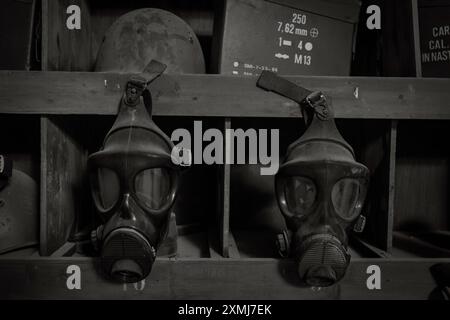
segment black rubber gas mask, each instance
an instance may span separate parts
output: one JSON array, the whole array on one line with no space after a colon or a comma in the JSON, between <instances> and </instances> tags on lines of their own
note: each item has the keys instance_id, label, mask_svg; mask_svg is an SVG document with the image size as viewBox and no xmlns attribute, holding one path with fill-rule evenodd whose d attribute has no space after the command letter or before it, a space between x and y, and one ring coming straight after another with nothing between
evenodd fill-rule
<instances>
[{"instance_id":1,"label":"black rubber gas mask","mask_svg":"<svg viewBox=\"0 0 450 320\"><path fill-rule=\"evenodd\" d=\"M171 160L172 142L156 125L151 118L151 96L147 88L148 80L136 76L128 81L116 121L106 137L100 151L90 155L88 162L92 192L96 208L103 222L101 226L92 232L93 243L101 252L101 267L108 276L122 282L136 282L142 280L150 273L159 245L165 237L168 229L171 208L176 197L179 169ZM154 78L159 74L153 74Z\"/></svg>"},{"instance_id":2,"label":"black rubber gas mask","mask_svg":"<svg viewBox=\"0 0 450 320\"><path fill-rule=\"evenodd\" d=\"M347 233L352 226L362 232L365 219L360 214L364 202L369 181L369 170L363 165L355 161L354 150L343 138L335 125L333 111L322 93L309 91L271 73L264 71L257 84L267 90L273 91L300 103L307 127L303 136L289 146L286 157L275 178L275 189L278 203L290 232L284 234L284 249L298 264L298 272L301 279L309 285L322 287L334 284L344 276L350 260Z\"/></svg>"}]
</instances>

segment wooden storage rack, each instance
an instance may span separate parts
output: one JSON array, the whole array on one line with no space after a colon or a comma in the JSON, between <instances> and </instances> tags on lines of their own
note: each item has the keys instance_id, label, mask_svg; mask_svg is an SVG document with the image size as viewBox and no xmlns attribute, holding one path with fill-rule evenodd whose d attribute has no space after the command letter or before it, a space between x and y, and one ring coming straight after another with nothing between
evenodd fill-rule
<instances>
[{"instance_id":1,"label":"wooden storage rack","mask_svg":"<svg viewBox=\"0 0 450 320\"><path fill-rule=\"evenodd\" d=\"M346 278L337 286L317 292L298 286L292 263L288 261L262 258L227 258L229 245L229 197L223 197L220 219L222 228L218 230L221 240L221 255L211 258L159 259L143 291L123 290L122 286L109 283L97 275L94 267L96 258L66 257L68 228L75 214L71 192L76 174L85 159L85 152L79 150L77 143L68 138L55 117L69 118L81 115L115 115L122 87L129 75L75 72L22 72L0 71L0 101L2 117L18 115L40 119L41 161L41 241L45 242L44 250L50 257L33 256L29 257L0 257L0 283L8 285L1 290L1 295L35 298L47 297L56 298L122 297L133 298L199 298L203 297L226 298L385 298L393 297L412 298L426 298L435 285L428 269L432 264L449 259L400 258L390 255L394 225L397 128L396 123L418 119L425 122L435 119L450 121L450 80L434 79L405 79L310 77L290 77L296 82L312 89L321 90L333 98L333 104L338 118L372 119L378 122L389 121L389 160L387 208L382 219L386 226L381 246L366 245L377 258L354 258ZM237 117L265 117L296 118L300 116L298 106L285 99L258 89L255 85L256 78L240 78L215 75L165 75L152 85L155 113L159 116L173 116L218 117L226 127ZM65 284L67 265L78 264L83 272L83 288L80 292L67 290ZM366 286L366 267L377 263L382 269L382 290L369 291ZM224 194L230 194L229 169L225 164L221 187ZM63 150L72 155L70 162L55 162L54 151ZM54 175L65 175L63 182L56 191ZM55 201L61 195L66 201Z\"/></svg>"},{"instance_id":2,"label":"wooden storage rack","mask_svg":"<svg viewBox=\"0 0 450 320\"><path fill-rule=\"evenodd\" d=\"M406 254L396 246L396 237L410 218L426 222L432 230L450 231L450 218L448 194L450 150L447 137L450 132L450 79L334 77L289 77L293 81L309 89L320 90L330 97L345 137L357 125L369 137L356 148L362 162L372 170L373 192L368 200L371 209L368 232L355 242L365 254L353 257L346 277L338 284L329 288L306 288L299 284L292 261L257 256L249 257L239 253L239 240L234 237L230 221L233 183L230 178L231 165L218 166L216 183L219 187L215 210L209 214L215 223L208 232L209 254L197 257L158 258L144 288L114 284L102 278L97 271L97 258L74 256L74 245L67 241L77 215L90 207L85 194L83 172L88 154L106 131L116 113L123 86L130 75L124 74L85 72L91 69L97 43L91 39L90 28L100 35L113 18L99 19L98 15L84 16L83 24L86 28L74 35L64 31L63 18L68 1L43 1L43 72L0 71L0 133L19 145L20 152L28 154L40 177L40 206L41 226L40 253L26 251L0 256L0 298L56 298L195 299L390 299L426 299L436 286L428 267L439 262L450 262L450 255L426 256L411 243L412 253ZM299 106L289 100L256 88L256 79L215 75L164 75L151 85L156 123L164 119L162 128L168 130L168 119L190 122L195 119L210 121L212 126L222 129L231 128L234 124L256 119L291 125L301 116ZM67 266L77 264L82 270L82 290L70 290L66 288ZM381 267L381 290L369 290L366 285L367 267L375 264ZM89 1L72 1L87 9ZM16 136L15 132L26 131L28 137ZM292 143L299 133L288 136ZM429 153L430 145L439 153ZM219 239L217 247L211 244Z\"/></svg>"}]
</instances>

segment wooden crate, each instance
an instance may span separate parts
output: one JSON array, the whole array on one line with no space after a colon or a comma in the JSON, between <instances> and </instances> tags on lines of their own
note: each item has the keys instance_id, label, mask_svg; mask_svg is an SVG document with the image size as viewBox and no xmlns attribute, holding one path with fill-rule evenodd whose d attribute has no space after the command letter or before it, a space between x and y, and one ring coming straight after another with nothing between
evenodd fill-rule
<instances>
[{"instance_id":1,"label":"wooden crate","mask_svg":"<svg viewBox=\"0 0 450 320\"><path fill-rule=\"evenodd\" d=\"M246 187L239 181L234 181L231 174L238 166L224 165L213 167L198 165L188 175L181 193L185 200L176 213L180 231L178 256L174 258L158 258L143 290L111 283L98 274L96 258L79 255L70 239L76 232L90 226L94 213L84 174L87 155L99 148L102 139L114 120L122 90L130 75L91 72L98 47L98 38L112 21L127 10L145 6L143 1L111 6L105 1L70 1L70 4L79 4L84 12L82 24L88 29L70 34L63 23L68 0L42 1L43 22L43 72L0 71L0 122L5 133L24 128L32 130L19 146L25 165L31 165L41 184L41 233L40 254L29 250L0 256L0 298L89 298L101 296L105 298L193 298L260 299L401 298L426 299L436 285L429 271L430 266L439 262L450 262L450 255L428 255L415 244L404 246L404 222L415 216L430 222L432 231L448 232L448 180L449 156L445 139L450 118L450 79L436 79L337 77L288 77L293 81L310 89L321 90L331 97L338 118L337 123L345 138L354 146L358 159L372 170L372 182L365 212L369 216L365 234L352 240L352 260L347 275L339 284L319 291L299 285L292 261L275 259L272 240L283 224L280 214L275 212L266 219L259 219L258 211L242 205L258 196L251 189L247 197L241 197ZM294 102L257 88L254 76L244 78L210 75L164 75L149 86L154 100L155 121L167 133L178 127L192 128L193 120L204 120L204 125L221 129L271 126L281 129L280 143L285 146L299 137L301 129L300 109ZM82 269L82 291L67 290L67 267L76 264ZM369 290L366 285L367 267L378 264L382 271L382 290ZM191 19L198 23L196 32L208 36L207 20L195 16ZM428 197L433 198L433 206L428 208ZM268 233L266 225L276 225ZM438 132L432 131L438 121Z\"/></svg>"}]
</instances>

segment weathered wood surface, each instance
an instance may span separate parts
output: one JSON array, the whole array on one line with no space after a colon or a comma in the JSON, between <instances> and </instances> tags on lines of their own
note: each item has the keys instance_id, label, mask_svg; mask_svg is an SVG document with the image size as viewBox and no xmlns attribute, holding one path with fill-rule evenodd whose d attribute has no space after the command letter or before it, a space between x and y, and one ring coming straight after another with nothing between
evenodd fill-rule
<instances>
[{"instance_id":1,"label":"weathered wood surface","mask_svg":"<svg viewBox=\"0 0 450 320\"><path fill-rule=\"evenodd\" d=\"M95 270L96 260L89 258L29 258L27 259L0 259L0 298L13 299L146 299L324 299L426 299L436 285L429 271L429 267L438 262L450 262L450 259L405 259L401 260L371 259L353 260L344 279L336 286L319 289L300 287L293 263L285 260L261 259L193 259L185 260L157 259L151 274L146 280L142 291L136 290L134 286L111 283L101 278ZM74 264L81 268L81 290L68 290L66 286L67 276L67 267ZM381 290L368 290L366 283L368 276L367 267L373 264L379 265L381 269ZM142 288L142 284L136 284L137 289Z\"/></svg>"},{"instance_id":2,"label":"weathered wood surface","mask_svg":"<svg viewBox=\"0 0 450 320\"><path fill-rule=\"evenodd\" d=\"M63 124L53 120L43 117L41 120L41 201L40 208L41 212L40 219L40 253L45 256L50 255L67 241L71 231L74 230L77 218L77 212L84 212L86 204L83 198L87 192L84 184L85 176L84 176L87 154L70 134L63 129Z\"/></svg>"},{"instance_id":3,"label":"weathered wood surface","mask_svg":"<svg viewBox=\"0 0 450 320\"><path fill-rule=\"evenodd\" d=\"M338 118L406 119L450 119L450 79L377 78L341 77L296 77L288 78L309 89L321 90L331 97ZM123 87L129 76L125 74L70 72L37 72L3 71L0 74L0 113L51 114L116 114ZM300 110L297 104L272 93L266 92L256 87L256 78L244 78L216 75L165 75L151 85L154 101L154 115L190 116L247 117L300 117Z\"/></svg>"},{"instance_id":4,"label":"weathered wood surface","mask_svg":"<svg viewBox=\"0 0 450 320\"><path fill-rule=\"evenodd\" d=\"M89 5L87 0L42 0L42 69L51 71L55 70L78 71L91 70L92 66L91 55L91 40L92 32ZM70 5L76 5L80 7L81 13L81 29L69 30L66 25L66 21L68 18L67 10Z\"/></svg>"},{"instance_id":5,"label":"weathered wood surface","mask_svg":"<svg viewBox=\"0 0 450 320\"><path fill-rule=\"evenodd\" d=\"M392 234L394 221L395 207L395 196L396 184L395 180L396 174L396 161L397 139L397 135L398 121L394 120L391 123L389 138L389 187L388 211L387 222L387 244L386 249L389 253L392 248L393 238Z\"/></svg>"},{"instance_id":6,"label":"weathered wood surface","mask_svg":"<svg viewBox=\"0 0 450 320\"><path fill-rule=\"evenodd\" d=\"M450 133L449 124L445 121L411 121L405 122L400 121L398 129L397 150L396 160L394 209L395 209L393 228L399 231L426 231L449 230L450 213L450 151L448 137Z\"/></svg>"},{"instance_id":7,"label":"weathered wood surface","mask_svg":"<svg viewBox=\"0 0 450 320\"><path fill-rule=\"evenodd\" d=\"M232 257L230 254L230 237L232 237L230 230L230 190L231 186L230 179L230 171L231 169L230 164L225 163L221 168L220 177L220 205L221 205L219 217L220 247L222 256L226 258ZM225 120L223 133L232 128L231 127L231 121L228 117ZM232 151L228 150L224 151L227 153ZM225 146L225 148L229 148L229 146Z\"/></svg>"}]
</instances>

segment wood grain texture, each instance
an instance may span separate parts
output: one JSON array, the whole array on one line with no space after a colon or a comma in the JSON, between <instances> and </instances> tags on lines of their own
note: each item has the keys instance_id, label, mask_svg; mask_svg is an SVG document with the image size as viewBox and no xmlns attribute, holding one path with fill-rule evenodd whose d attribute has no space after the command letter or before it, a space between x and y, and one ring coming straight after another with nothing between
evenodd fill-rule
<instances>
[{"instance_id":1,"label":"wood grain texture","mask_svg":"<svg viewBox=\"0 0 450 320\"><path fill-rule=\"evenodd\" d=\"M0 262L0 299L96 299L179 299L352 299L426 299L436 286L428 268L438 262L450 262L450 259L404 259L400 260L374 259L361 259L352 261L345 277L340 283L332 287L315 290L303 287L299 283L294 264L288 260L260 259L189 259L182 260L157 259L142 291L137 290L131 285L114 284L103 279L95 270L99 260L88 258L74 258L8 259L2 258ZM381 269L381 290L368 290L366 285L367 277L367 267L374 264L379 265ZM81 270L81 290L68 290L66 286L67 275L66 270L69 265L78 265Z\"/></svg>"},{"instance_id":2,"label":"wood grain texture","mask_svg":"<svg viewBox=\"0 0 450 320\"><path fill-rule=\"evenodd\" d=\"M40 231L40 253L45 256L49 255L66 243L71 232L75 227L77 215L84 212L85 201L83 201L83 197L87 191L83 186L85 167L87 154L57 123L46 117L41 118L41 204L40 208L41 212Z\"/></svg>"},{"instance_id":3,"label":"wood grain texture","mask_svg":"<svg viewBox=\"0 0 450 320\"><path fill-rule=\"evenodd\" d=\"M446 231L440 232L418 233L419 234L410 233L406 233L395 231L393 234L393 239L395 247L414 254L417 256L429 258L446 258L450 257L450 232Z\"/></svg>"},{"instance_id":4,"label":"wood grain texture","mask_svg":"<svg viewBox=\"0 0 450 320\"><path fill-rule=\"evenodd\" d=\"M390 147L391 141L391 121L376 121L372 120L357 124L363 127L359 130L353 129L354 134L359 135L360 139L359 144L350 140L350 144L356 148L357 160L367 166L370 172L370 180L368 192L362 213L367 219L363 237L368 243L387 252L390 235L389 224L389 180L391 153ZM350 131L352 128L343 127L343 131ZM360 149L361 156L358 158L358 149Z\"/></svg>"},{"instance_id":5,"label":"wood grain texture","mask_svg":"<svg viewBox=\"0 0 450 320\"><path fill-rule=\"evenodd\" d=\"M221 208L219 218L219 232L220 240L219 238L221 252L222 256L226 258L230 258L230 236L232 236L230 230L230 186L231 188L230 179L230 164L225 163L221 167L220 178L220 202ZM231 127L231 120L227 117L224 122L224 130L225 134ZM229 154L228 146L226 146L225 154Z\"/></svg>"},{"instance_id":6,"label":"wood grain texture","mask_svg":"<svg viewBox=\"0 0 450 320\"><path fill-rule=\"evenodd\" d=\"M288 77L291 81L310 89L321 90L331 97L338 118L410 119L450 119L450 79L375 78L343 77ZM25 72L1 71L0 76L0 113L55 114L116 114L123 87L130 75L107 73L49 72ZM151 85L154 101L154 115L189 116L247 117L300 117L300 107L291 101L260 89L256 87L256 78L244 78L215 75L165 75Z\"/></svg>"},{"instance_id":7,"label":"wood grain texture","mask_svg":"<svg viewBox=\"0 0 450 320\"><path fill-rule=\"evenodd\" d=\"M395 195L396 183L395 179L396 173L396 161L397 139L397 134L398 120L392 120L391 125L389 137L389 187L388 211L387 222L387 240L386 251L390 252L392 248L393 240L394 216L395 210Z\"/></svg>"},{"instance_id":8,"label":"wood grain texture","mask_svg":"<svg viewBox=\"0 0 450 320\"><path fill-rule=\"evenodd\" d=\"M77 244L74 242L65 242L67 243L63 244L60 248L53 252L51 256L54 257L69 257L73 255L75 253Z\"/></svg>"},{"instance_id":9,"label":"wood grain texture","mask_svg":"<svg viewBox=\"0 0 450 320\"><path fill-rule=\"evenodd\" d=\"M450 230L450 218L449 214L450 204L450 150L448 146L449 126L447 121L399 121L398 132L395 180L396 184L395 201L394 230L419 232L443 230Z\"/></svg>"},{"instance_id":10,"label":"wood grain texture","mask_svg":"<svg viewBox=\"0 0 450 320\"><path fill-rule=\"evenodd\" d=\"M414 44L415 63L416 69L416 76L419 78L423 77L422 76L422 60L421 55L420 38L419 17L419 13L418 0L411 0L413 22Z\"/></svg>"},{"instance_id":11,"label":"wood grain texture","mask_svg":"<svg viewBox=\"0 0 450 320\"><path fill-rule=\"evenodd\" d=\"M359 76L407 77L415 77L416 73L414 49L413 21L412 16L411 0L361 0L362 4L360 12L360 19L361 23L358 24L357 37L355 48L354 60L352 64L352 76ZM368 30L366 22L369 16L366 12L368 7L372 5L378 5L381 10L381 30Z\"/></svg>"},{"instance_id":12,"label":"wood grain texture","mask_svg":"<svg viewBox=\"0 0 450 320\"><path fill-rule=\"evenodd\" d=\"M94 62L91 58L91 37L90 14L89 6L86 0L42 0L42 62L42 69L52 71L87 71L91 70ZM67 14L67 8L71 5L76 5L80 7L81 13L81 30L69 30L65 23L71 14Z\"/></svg>"}]
</instances>

